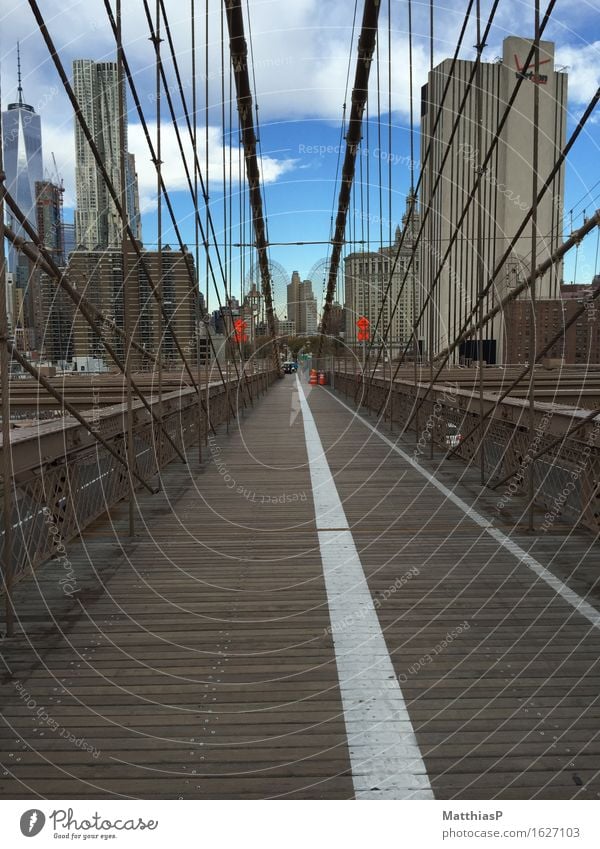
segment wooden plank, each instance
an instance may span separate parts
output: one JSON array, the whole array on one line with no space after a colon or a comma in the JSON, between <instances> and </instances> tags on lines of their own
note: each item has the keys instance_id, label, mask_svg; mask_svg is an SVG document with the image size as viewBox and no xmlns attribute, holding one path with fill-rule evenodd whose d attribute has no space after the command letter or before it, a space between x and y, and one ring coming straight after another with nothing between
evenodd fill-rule
<instances>
[{"instance_id":1,"label":"wooden plank","mask_svg":"<svg viewBox=\"0 0 600 849\"><path fill-rule=\"evenodd\" d=\"M119 505L67 549L81 591L70 599L61 591L61 568L52 562L19 586L16 601L23 633L2 649L6 664L0 690L0 796L7 798L41 795L50 798L352 798L353 786L308 472L301 417L295 414L292 380L279 382L227 435L221 433L209 446L204 466L172 464L164 473L164 493L139 496L140 532L133 542L126 539L127 510ZM436 796L440 798L597 798L600 793L596 764L600 755L600 635L549 588L458 510L324 391L311 391L310 403ZM484 492L461 462L451 461L437 470L443 481L513 538L578 593L597 603L598 547L579 531L537 539L514 529L509 514L495 515L496 495ZM413 437L402 444L408 453L414 450ZM360 634L360 619L347 624Z\"/></svg>"}]
</instances>

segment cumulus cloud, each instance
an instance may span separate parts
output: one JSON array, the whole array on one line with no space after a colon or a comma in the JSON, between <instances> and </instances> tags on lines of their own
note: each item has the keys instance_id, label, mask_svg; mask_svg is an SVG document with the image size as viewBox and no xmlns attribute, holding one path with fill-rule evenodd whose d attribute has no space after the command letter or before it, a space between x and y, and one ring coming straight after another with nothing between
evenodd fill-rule
<instances>
[{"instance_id":1,"label":"cumulus cloud","mask_svg":"<svg viewBox=\"0 0 600 849\"><path fill-rule=\"evenodd\" d=\"M584 46L558 46L556 52L556 62L558 66L562 65L568 67L568 84L570 100L578 104L589 102L600 85L600 40Z\"/></svg>"},{"instance_id":2,"label":"cumulus cloud","mask_svg":"<svg viewBox=\"0 0 600 849\"><path fill-rule=\"evenodd\" d=\"M148 148L142 126L138 124L131 124L129 128L129 151L135 154L139 185L141 208L146 211L156 206L156 193L157 185L156 170L150 159ZM164 179L169 191L189 191L188 181L181 158L174 127L170 123L162 126L161 139L163 165L162 170ZM222 186L222 164L224 150L227 166L227 179L229 180L228 166L230 150L232 155L232 182L237 185L238 177L238 149L224 144L220 128L209 126L209 172L210 182L209 189L219 190ZM262 156L262 177L265 184L272 183L294 167L294 159L276 159L270 156ZM187 127L181 134L190 176L193 182L193 155ZM204 128L199 135L197 153L202 170L204 171L206 152ZM148 128L152 141L156 141L156 122L149 122Z\"/></svg>"},{"instance_id":3,"label":"cumulus cloud","mask_svg":"<svg viewBox=\"0 0 600 849\"><path fill-rule=\"evenodd\" d=\"M263 127L270 122L312 119L340 122L344 100L349 103L348 76L352 84L361 8L359 3L351 52L353 4L345 0L296 0L292 3L275 0L250 0L251 27L246 24ZM51 167L50 151L54 151L66 185L66 204L74 203L73 119L71 106L63 91L47 51L27 4L16 4L3 18L2 87L4 99L12 100L16 93L16 41L21 41L25 96L42 116L46 165ZM42 8L68 74L73 58L115 59L115 43L102 4L79 0L45 0ZM204 109L205 17L200 14L197 29L198 102L201 109L201 125L208 119L210 168L215 180L220 172L223 142L218 126L221 118L221 0L211 0L208 27L209 109ZM600 40L581 44L573 30L571 8L553 15L553 35L557 41L557 63L569 66L569 96L572 107L588 102L600 81ZM141 2L124 3L124 36L127 53L148 121L154 119L154 54ZM409 114L409 76L406 4L391 3L392 108L395 122L405 121ZM173 0L165 0L182 75L185 97L191 107L191 38L188 5ZM413 5L413 49L414 117L418 124L420 87L425 82L429 65L427 4ZM435 63L452 54L464 15L464 4L455 0L435 7ZM521 32L531 30L531 7L520 0L505 0L500 7L496 23L487 42L500 46L502 38L516 28ZM151 207L155 191L155 174L135 114L130 117L130 148L136 155L142 198ZM165 178L174 191L187 189L173 130L165 124L163 137ZM263 161L265 183L273 183L296 166L294 160L268 154ZM382 85L382 109L387 111L387 3L381 10L380 62ZM595 31L592 5L577 4L579 38ZM166 41L162 43L164 62L179 119L183 113ZM464 58L473 58L474 23L465 36ZM229 91L228 50L225 46L225 93ZM376 74L371 74L371 98L375 94ZM234 172L237 176L237 148L233 149ZM491 60L495 54L492 46L485 57Z\"/></svg>"},{"instance_id":4,"label":"cumulus cloud","mask_svg":"<svg viewBox=\"0 0 600 849\"><path fill-rule=\"evenodd\" d=\"M354 69L361 3L354 24L354 41L350 52L353 31L352 4L345 0L295 0L294 4L273 0L250 0L250 20L246 25L261 113L266 120L282 118L319 118L338 120L345 97L349 58L351 83ZM73 59L87 56L100 60L115 57L114 39L101 3L91 4L82 0L46 0L44 11L68 73ZM3 20L3 78L9 90L15 86L15 42L21 39L26 87L32 98L56 76L30 11L17 5ZM148 116L152 111L152 102L147 93L154 91L154 55L141 2L124 3L124 39L128 57ZM574 100L585 100L598 71L598 42L579 45L577 35L568 27L566 12L557 11L552 19L559 61L570 66L574 80L570 91ZM405 119L408 115L408 49L406 5L395 2L391 5L392 104L393 110ZM188 4L166 0L171 31L188 101L191 97L191 39ZM435 7L435 62L452 55L464 16L464 4L458 0ZM216 111L221 107L221 0L210 0L208 32L209 98ZM501 3L487 43L499 45L505 35L531 31L531 7L520 0L507 0ZM413 11L413 71L416 96L425 79L429 63L427 4L415 4ZM387 92L388 39L387 3L380 13L380 59L383 89ZM204 97L205 34L203 13L197 23L197 61L200 102ZM162 45L165 69L173 86L176 109L180 109L167 41ZM474 57L474 19L465 35L463 58ZM225 91L229 85L228 51L225 47ZM585 38L586 31L584 5L578 30ZM209 117L209 123L217 125L217 114ZM593 9L589 7L589 21L593 22Z\"/></svg>"}]
</instances>

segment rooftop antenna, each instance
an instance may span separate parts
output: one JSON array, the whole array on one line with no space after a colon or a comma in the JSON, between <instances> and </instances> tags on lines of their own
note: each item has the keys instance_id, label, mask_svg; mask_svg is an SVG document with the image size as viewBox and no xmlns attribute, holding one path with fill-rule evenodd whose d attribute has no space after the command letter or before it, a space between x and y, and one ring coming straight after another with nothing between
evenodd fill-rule
<instances>
[{"instance_id":1,"label":"rooftop antenna","mask_svg":"<svg viewBox=\"0 0 600 849\"><path fill-rule=\"evenodd\" d=\"M22 89L20 53L20 44L21 43L17 42L17 55L18 77L18 97L19 105L23 107L23 99L22 95L23 91Z\"/></svg>"}]
</instances>

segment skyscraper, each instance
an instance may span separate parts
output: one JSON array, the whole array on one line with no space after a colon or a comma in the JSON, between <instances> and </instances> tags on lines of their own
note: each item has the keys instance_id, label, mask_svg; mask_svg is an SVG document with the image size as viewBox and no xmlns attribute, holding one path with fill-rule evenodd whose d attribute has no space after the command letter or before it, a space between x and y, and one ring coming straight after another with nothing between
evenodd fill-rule
<instances>
[{"instance_id":1,"label":"skyscraper","mask_svg":"<svg viewBox=\"0 0 600 849\"><path fill-rule=\"evenodd\" d=\"M350 346L358 343L358 329L355 321L364 316L369 320L373 335L381 311L378 330L374 342L379 342L385 328L389 326L389 331L385 341L385 346L394 358L401 353L409 339L415 315L420 303L419 266L418 256L410 263L415 236L420 224L419 213L414 211L411 219L408 213L416 198L409 193L406 200L406 211L402 220L405 233L401 248L402 230L398 227L395 234L395 243L376 252L360 252L349 254L345 260L345 314L346 318L345 339ZM384 297L389 283L389 293Z\"/></svg>"},{"instance_id":2,"label":"skyscraper","mask_svg":"<svg viewBox=\"0 0 600 849\"><path fill-rule=\"evenodd\" d=\"M22 85L19 46L17 45L18 79L18 101L8 104L7 110L2 112L2 129L4 156L4 168L6 175L6 188L34 228L37 227L35 182L43 180L42 142L40 117L36 114L34 107L24 102ZM16 286L25 286L28 274L28 263L24 258L20 258L16 250L11 247L9 251L9 270L13 272ZM8 225L19 235L30 240L12 214L8 211L7 215Z\"/></svg>"},{"instance_id":3,"label":"skyscraper","mask_svg":"<svg viewBox=\"0 0 600 849\"><path fill-rule=\"evenodd\" d=\"M63 241L65 261L67 261L70 253L76 248L76 239L75 224L71 222L63 222L62 226L63 232Z\"/></svg>"},{"instance_id":4,"label":"skyscraper","mask_svg":"<svg viewBox=\"0 0 600 849\"><path fill-rule=\"evenodd\" d=\"M298 271L294 271L292 274L291 281L287 288L287 314L288 320L295 322L296 326L296 330L298 333L298 318L297 314L301 281Z\"/></svg>"},{"instance_id":5,"label":"skyscraper","mask_svg":"<svg viewBox=\"0 0 600 849\"><path fill-rule=\"evenodd\" d=\"M62 221L62 187L50 181L37 181L35 185L36 209L36 224L38 235L44 246L52 256L55 262L60 266L65 264L64 231Z\"/></svg>"},{"instance_id":6,"label":"skyscraper","mask_svg":"<svg viewBox=\"0 0 600 849\"><path fill-rule=\"evenodd\" d=\"M4 154L4 167L6 175L6 188L33 228L37 229L35 182L43 180L42 142L40 118L32 106L24 102L21 76L20 51L17 44L18 84L18 102L9 103L6 111L2 112L2 131ZM20 348L27 351L39 347L39 282L37 272L26 257L10 245L8 253L8 267L12 274L16 300L20 307L15 313L15 337ZM7 225L26 241L32 241L15 217L7 210Z\"/></svg>"},{"instance_id":7,"label":"skyscraper","mask_svg":"<svg viewBox=\"0 0 600 849\"><path fill-rule=\"evenodd\" d=\"M421 157L431 142L431 168L422 161L423 175L421 206L422 215L431 206L421 248L421 283L428 293L438 273L432 300L432 313L424 316L421 333L427 336L431 322L433 339L426 341L426 349L436 354L454 340L477 300L478 274L478 244L481 250L485 286L532 203L532 175L534 90L539 89L539 188L547 177L565 141L567 75L554 67L554 43L546 41L540 43L540 73L536 78L531 66L524 67L532 41L512 36L503 41L503 58L496 63L481 63L482 150L478 150L478 99L476 77L461 112L460 107L475 63L458 60L435 134L431 135L451 66L449 58L432 70L422 91ZM564 174L561 168L538 208L537 264L543 263L560 244L562 231ZM525 228L484 302L485 313L531 273L531 229ZM481 218L476 196L462 222L457 237L440 273L439 269L484 159L518 79L524 79L481 180ZM483 355L489 364L504 361L505 318L501 310L484 332ZM558 264L536 282L537 298L558 298L561 270ZM478 340L464 342L453 359L478 357ZM451 149L442 169L442 161L450 143ZM437 189L433 190L438 176L442 175ZM458 126L451 141L455 120Z\"/></svg>"},{"instance_id":8,"label":"skyscraper","mask_svg":"<svg viewBox=\"0 0 600 849\"><path fill-rule=\"evenodd\" d=\"M85 121L97 147L108 175L116 192L120 194L119 97L125 99L125 91L119 93L116 63L82 59L73 61L73 88ZM121 241L121 222L116 207L82 129L76 120L75 125L76 157L76 188L77 206L75 219L77 246L90 250L97 248L118 247ZM126 205L131 226L136 238L141 239L137 182L133 155L126 153L125 162ZM125 151L127 148L127 123L125 122Z\"/></svg>"},{"instance_id":9,"label":"skyscraper","mask_svg":"<svg viewBox=\"0 0 600 849\"><path fill-rule=\"evenodd\" d=\"M138 181L135 162L135 157L132 153L127 153L126 158L126 176L127 198L127 208L129 216L129 223L136 240L141 242L142 237L141 232L141 218Z\"/></svg>"},{"instance_id":10,"label":"skyscraper","mask_svg":"<svg viewBox=\"0 0 600 849\"><path fill-rule=\"evenodd\" d=\"M296 319L296 333L310 336L316 335L318 328L318 315L317 302L314 296L312 286L312 281L308 280L304 280L299 285L298 302L295 313Z\"/></svg>"}]
</instances>

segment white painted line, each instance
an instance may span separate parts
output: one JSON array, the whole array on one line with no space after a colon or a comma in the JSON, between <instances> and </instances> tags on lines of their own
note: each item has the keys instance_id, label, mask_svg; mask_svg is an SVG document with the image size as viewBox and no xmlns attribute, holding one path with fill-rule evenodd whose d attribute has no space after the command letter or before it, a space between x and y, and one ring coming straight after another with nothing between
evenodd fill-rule
<instances>
[{"instance_id":1,"label":"white painted line","mask_svg":"<svg viewBox=\"0 0 600 849\"><path fill-rule=\"evenodd\" d=\"M327 393L398 454L449 500L458 507L473 521L556 592L562 599L574 608L596 628L600 628L600 612L558 578L538 561L505 534L493 526L492 522L483 516L459 497L422 466L411 456L405 452L353 409L330 391Z\"/></svg>"},{"instance_id":2,"label":"white painted line","mask_svg":"<svg viewBox=\"0 0 600 849\"><path fill-rule=\"evenodd\" d=\"M355 794L357 799L433 799L433 793L400 686L394 670L351 531L326 458L316 425L299 379L296 375L310 471L317 526L322 560Z\"/></svg>"}]
</instances>

